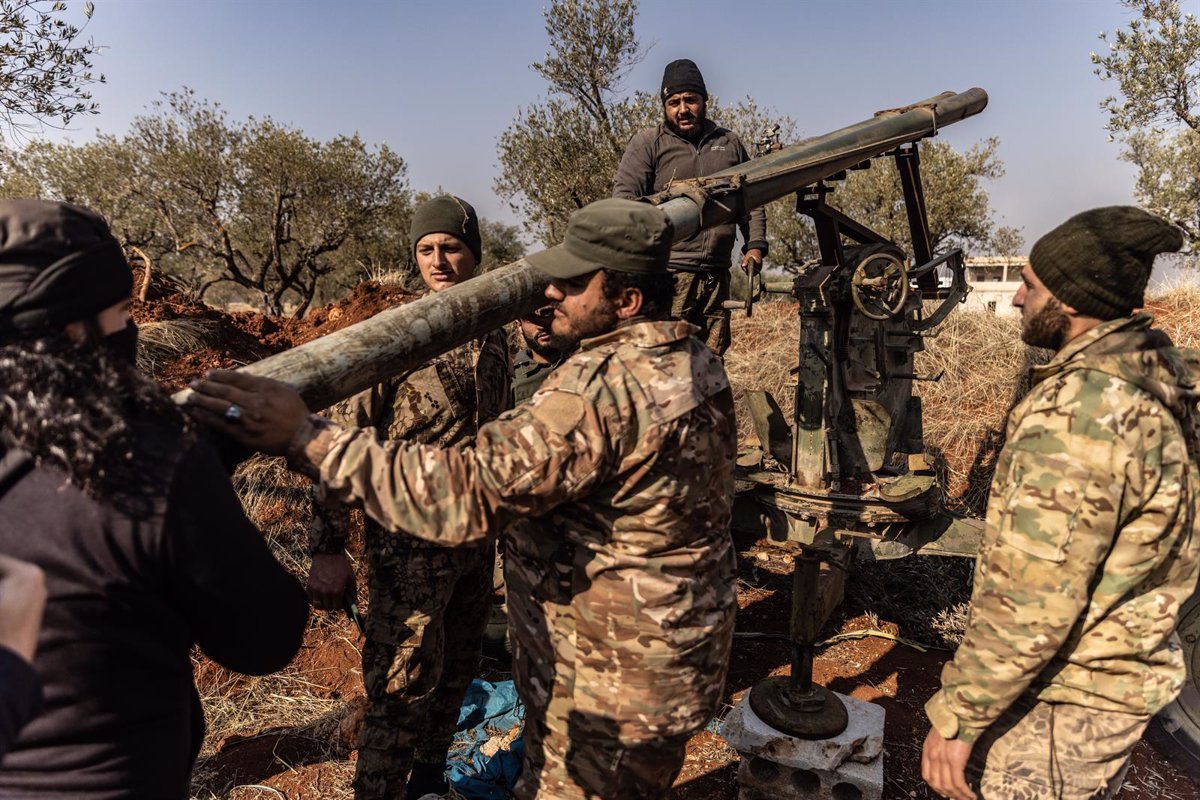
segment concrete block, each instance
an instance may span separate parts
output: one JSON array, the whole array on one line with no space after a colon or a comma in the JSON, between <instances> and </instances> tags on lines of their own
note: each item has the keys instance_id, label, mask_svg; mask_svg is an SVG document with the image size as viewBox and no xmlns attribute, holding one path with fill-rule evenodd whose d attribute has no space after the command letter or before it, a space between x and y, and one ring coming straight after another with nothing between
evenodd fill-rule
<instances>
[{"instance_id":1,"label":"concrete block","mask_svg":"<svg viewBox=\"0 0 1200 800\"><path fill-rule=\"evenodd\" d=\"M880 756L872 763L845 762L835 771L805 769L788 767L772 762L761 756L744 756L738 772L739 788L738 800L881 800L883 788L883 760Z\"/></svg>"},{"instance_id":2,"label":"concrete block","mask_svg":"<svg viewBox=\"0 0 1200 800\"><path fill-rule=\"evenodd\" d=\"M880 706L837 694L846 706L849 719L847 729L837 736L827 740L801 740L776 730L760 719L754 712L749 703L748 691L726 717L721 734L732 748L742 753L763 756L776 763L797 768L832 770L847 762L869 763L881 756L883 746L884 709Z\"/></svg>"},{"instance_id":3,"label":"concrete block","mask_svg":"<svg viewBox=\"0 0 1200 800\"><path fill-rule=\"evenodd\" d=\"M742 760L739 769L740 800L881 800L883 787L883 736L884 708L840 695L847 708L850 723L842 734L829 740L801 740L775 730L759 719L750 707L747 692L726 718L722 727L722 734L728 743L740 753Z\"/></svg>"}]
</instances>

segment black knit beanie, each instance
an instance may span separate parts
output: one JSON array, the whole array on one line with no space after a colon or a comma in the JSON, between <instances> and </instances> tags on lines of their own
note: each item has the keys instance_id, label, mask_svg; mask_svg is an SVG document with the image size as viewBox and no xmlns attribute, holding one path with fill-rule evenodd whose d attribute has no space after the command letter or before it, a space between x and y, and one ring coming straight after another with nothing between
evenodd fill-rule
<instances>
[{"instance_id":1,"label":"black knit beanie","mask_svg":"<svg viewBox=\"0 0 1200 800\"><path fill-rule=\"evenodd\" d=\"M443 233L452 235L461 240L474 255L477 263L482 262L482 246L478 220L475 210L469 203L453 195L442 195L429 200L415 210L410 226L410 239L414 255L417 244L424 236L434 233Z\"/></svg>"},{"instance_id":2,"label":"black knit beanie","mask_svg":"<svg viewBox=\"0 0 1200 800\"><path fill-rule=\"evenodd\" d=\"M695 92L707 100L708 95L702 75L695 63L688 59L680 59L670 62L665 68L662 81L661 94L661 101L665 104L666 100L672 95L684 92Z\"/></svg>"},{"instance_id":3,"label":"black knit beanie","mask_svg":"<svg viewBox=\"0 0 1200 800\"><path fill-rule=\"evenodd\" d=\"M1133 206L1114 206L1093 209L1076 215L1038 240L1031 251L1030 264L1033 271L1057 299L1087 316L1108 320L1126 316L1144 305L1144 294L1156 254L1179 251L1183 244L1183 235L1180 229L1159 217Z\"/></svg>"},{"instance_id":4,"label":"black knit beanie","mask_svg":"<svg viewBox=\"0 0 1200 800\"><path fill-rule=\"evenodd\" d=\"M80 206L37 199L0 199L0 342L62 328L69 323L85 320L130 297L133 286L132 273L120 245L101 216Z\"/></svg>"}]
</instances>

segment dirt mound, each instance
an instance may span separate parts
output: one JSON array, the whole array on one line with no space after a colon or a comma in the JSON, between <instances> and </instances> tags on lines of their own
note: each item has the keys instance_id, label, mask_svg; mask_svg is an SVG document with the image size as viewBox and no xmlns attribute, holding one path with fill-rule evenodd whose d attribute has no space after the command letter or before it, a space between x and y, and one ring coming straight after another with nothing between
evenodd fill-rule
<instances>
[{"instance_id":1,"label":"dirt mound","mask_svg":"<svg viewBox=\"0 0 1200 800\"><path fill-rule=\"evenodd\" d=\"M369 318L378 312L412 300L416 296L397 286L365 282L356 287L352 294L330 305L312 310L302 319L278 318L251 311L224 311L204 304L170 277L154 274L144 300L134 299L131 312L140 329L141 351L138 366L173 392L208 369L237 367L253 362ZM135 273L135 286L141 287L141 276Z\"/></svg>"},{"instance_id":2,"label":"dirt mound","mask_svg":"<svg viewBox=\"0 0 1200 800\"><path fill-rule=\"evenodd\" d=\"M300 321L288 320L290 334L295 345L324 335L364 320L382 311L411 301L418 296L396 285L368 281L359 284L350 295L327 306L312 310Z\"/></svg>"}]
</instances>

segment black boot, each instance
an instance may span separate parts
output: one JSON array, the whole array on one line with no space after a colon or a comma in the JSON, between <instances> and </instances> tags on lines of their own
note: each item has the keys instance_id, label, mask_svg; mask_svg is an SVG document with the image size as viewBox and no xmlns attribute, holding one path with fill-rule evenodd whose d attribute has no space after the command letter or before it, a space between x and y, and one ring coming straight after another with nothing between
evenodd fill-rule
<instances>
[{"instance_id":1,"label":"black boot","mask_svg":"<svg viewBox=\"0 0 1200 800\"><path fill-rule=\"evenodd\" d=\"M446 766L444 761L438 764L433 764L417 762L413 765L407 786L406 795L406 800L417 800L429 793L444 797L449 791L449 786L445 778Z\"/></svg>"}]
</instances>

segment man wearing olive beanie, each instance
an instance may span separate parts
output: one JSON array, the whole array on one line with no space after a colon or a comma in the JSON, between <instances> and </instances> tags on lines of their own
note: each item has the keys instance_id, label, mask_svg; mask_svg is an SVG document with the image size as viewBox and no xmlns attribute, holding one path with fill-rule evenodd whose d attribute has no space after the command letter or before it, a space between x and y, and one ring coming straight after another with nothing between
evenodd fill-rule
<instances>
[{"instance_id":1,"label":"man wearing olive beanie","mask_svg":"<svg viewBox=\"0 0 1200 800\"><path fill-rule=\"evenodd\" d=\"M433 234L445 234L458 240L474 255L475 267L483 261L481 237L477 215L473 207L464 200L452 195L442 195L433 198L424 203L415 210L410 226L410 240L415 253L418 246L426 236Z\"/></svg>"},{"instance_id":2,"label":"man wearing olive beanie","mask_svg":"<svg viewBox=\"0 0 1200 800\"><path fill-rule=\"evenodd\" d=\"M466 688L476 674L491 599L494 546L439 547L410 536L390 537L377 522L367 519L363 539L369 599L362 656L367 705L360 734L354 787L357 800L446 794L447 755ZM506 337L500 328L346 400L332 410L331 418L349 425L373 428L384 440L457 447L473 441L478 427L499 415L508 405L510 374ZM410 227L411 252L422 279L431 293L446 290L473 277L483 254L478 219L472 205L457 196L441 194L415 208ZM309 544L312 557L308 587L314 608L339 611L354 594L354 572L346 550L351 528L349 506L314 504Z\"/></svg>"},{"instance_id":3,"label":"man wearing olive beanie","mask_svg":"<svg viewBox=\"0 0 1200 800\"><path fill-rule=\"evenodd\" d=\"M1182 248L1182 233L1168 222L1132 206L1093 209L1071 218L1036 242L1013 303L1022 311L1022 338L1028 344L1057 351L1049 364L1034 367L1030 392L1011 412L989 499L986 531L976 568L970 617L961 646L942 674L942 688L925 707L932 726L923 753L922 774L934 790L950 798L997 797L1108 798L1119 790L1130 753L1152 716L1178 696L1187 673L1175 629L1182 603L1192 595L1200 570L1200 539L1193 534L1200 497L1200 426L1197 353L1177 349L1140 309L1155 257Z\"/></svg>"}]
</instances>

